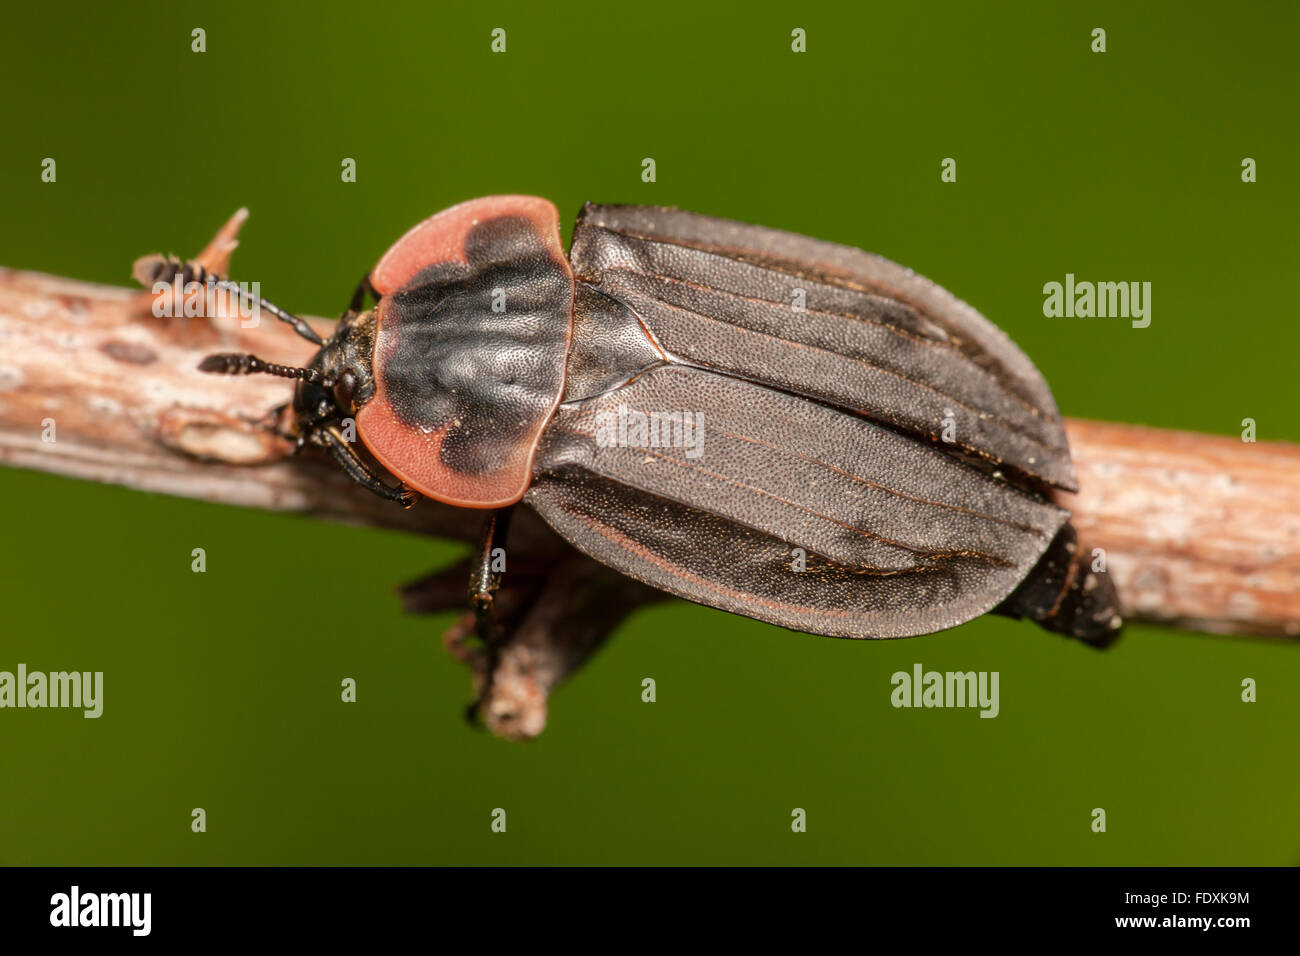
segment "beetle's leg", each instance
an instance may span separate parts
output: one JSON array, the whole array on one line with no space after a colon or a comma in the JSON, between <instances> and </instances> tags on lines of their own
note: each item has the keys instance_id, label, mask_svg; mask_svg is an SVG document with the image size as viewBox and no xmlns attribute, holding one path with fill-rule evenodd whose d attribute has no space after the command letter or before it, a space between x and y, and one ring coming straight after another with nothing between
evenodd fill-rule
<instances>
[{"instance_id":1,"label":"beetle's leg","mask_svg":"<svg viewBox=\"0 0 1300 956\"><path fill-rule=\"evenodd\" d=\"M500 587L505 561L504 547L508 532L513 506L490 512L485 520L480 547L472 563L469 585L469 598L476 617L476 629L479 637L490 647L498 643L500 635L492 612L495 596Z\"/></svg>"},{"instance_id":2,"label":"beetle's leg","mask_svg":"<svg viewBox=\"0 0 1300 956\"><path fill-rule=\"evenodd\" d=\"M477 726L480 707L490 692L498 654L503 642L501 629L494 613L495 598L501 584L505 561L505 543L513 510L512 506L490 512L485 521L479 549L472 559L469 586L469 599L475 618L475 632L483 644L487 658L484 683L479 694L466 710L466 719Z\"/></svg>"},{"instance_id":3,"label":"beetle's leg","mask_svg":"<svg viewBox=\"0 0 1300 956\"><path fill-rule=\"evenodd\" d=\"M370 285L370 277L368 271L358 283L351 299L348 311L358 313L362 310L366 294L374 291Z\"/></svg>"},{"instance_id":4,"label":"beetle's leg","mask_svg":"<svg viewBox=\"0 0 1300 956\"><path fill-rule=\"evenodd\" d=\"M311 432L311 442L325 448L352 479L376 495L387 500L397 501L408 509L420 498L415 492L404 486L393 487L383 482L356 454L347 442L333 426L319 426Z\"/></svg>"}]
</instances>

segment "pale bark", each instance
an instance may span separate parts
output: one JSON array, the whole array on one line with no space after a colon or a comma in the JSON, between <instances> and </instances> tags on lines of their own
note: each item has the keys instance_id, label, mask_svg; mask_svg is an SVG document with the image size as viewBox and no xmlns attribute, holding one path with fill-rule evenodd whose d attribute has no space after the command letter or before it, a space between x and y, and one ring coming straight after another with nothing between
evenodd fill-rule
<instances>
[{"instance_id":1,"label":"pale bark","mask_svg":"<svg viewBox=\"0 0 1300 956\"><path fill-rule=\"evenodd\" d=\"M1059 495L1061 503L1072 510L1081 541L1089 548L1105 548L1107 566L1118 588L1124 617L1215 633L1300 637L1300 445L1278 442L1248 442L1235 438L1070 419L1066 425L1081 488L1077 495Z\"/></svg>"}]
</instances>

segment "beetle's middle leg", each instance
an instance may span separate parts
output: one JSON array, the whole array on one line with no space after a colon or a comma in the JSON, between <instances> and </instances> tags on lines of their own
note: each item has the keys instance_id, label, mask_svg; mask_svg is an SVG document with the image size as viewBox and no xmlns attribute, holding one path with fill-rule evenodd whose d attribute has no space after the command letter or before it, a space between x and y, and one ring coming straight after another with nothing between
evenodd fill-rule
<instances>
[{"instance_id":1,"label":"beetle's middle leg","mask_svg":"<svg viewBox=\"0 0 1300 956\"><path fill-rule=\"evenodd\" d=\"M495 613L495 598L500 587L505 568L505 543L513 510L512 506L490 512L485 520L479 548L472 560L468 591L470 603L475 617L475 632L483 644L486 657L485 677L479 694L466 710L466 720L477 726L480 707L491 691L499 653L504 642L502 629Z\"/></svg>"},{"instance_id":2,"label":"beetle's middle leg","mask_svg":"<svg viewBox=\"0 0 1300 956\"><path fill-rule=\"evenodd\" d=\"M513 506L490 512L485 521L478 551L472 563L469 585L469 600L476 617L476 631L480 639L491 649L500 643L501 634L493 611L496 594L500 587L502 576L505 570L505 543L513 510Z\"/></svg>"}]
</instances>

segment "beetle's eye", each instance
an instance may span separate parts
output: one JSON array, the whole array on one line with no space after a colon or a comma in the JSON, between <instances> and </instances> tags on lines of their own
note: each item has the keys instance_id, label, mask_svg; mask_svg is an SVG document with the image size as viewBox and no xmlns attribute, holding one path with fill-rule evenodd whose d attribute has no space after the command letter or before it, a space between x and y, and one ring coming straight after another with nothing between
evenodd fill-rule
<instances>
[{"instance_id":1,"label":"beetle's eye","mask_svg":"<svg viewBox=\"0 0 1300 956\"><path fill-rule=\"evenodd\" d=\"M350 373L346 373L339 378L334 387L334 398L340 409L344 411L352 411L355 385L355 377Z\"/></svg>"}]
</instances>

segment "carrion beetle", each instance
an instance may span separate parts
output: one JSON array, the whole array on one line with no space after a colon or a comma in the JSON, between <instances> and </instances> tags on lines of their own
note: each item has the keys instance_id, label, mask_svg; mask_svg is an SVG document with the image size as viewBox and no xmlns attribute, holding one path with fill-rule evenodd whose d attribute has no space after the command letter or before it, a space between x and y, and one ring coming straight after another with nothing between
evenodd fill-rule
<instances>
[{"instance_id":1,"label":"carrion beetle","mask_svg":"<svg viewBox=\"0 0 1300 956\"><path fill-rule=\"evenodd\" d=\"M305 369L279 365L245 354L210 355L199 367L208 373L271 373L298 380L292 406L297 447L320 446L370 491L409 507L421 494L454 506L491 511L469 590L483 639L499 642L491 601L501 582L490 557L505 541L511 507L528 504L577 549L632 578L686 599L805 632L850 638L893 638L935 632L989 611L1031 619L1051 630L1105 647L1121 629L1113 585L1081 555L1069 513L1052 501L1052 489L1076 490L1062 418L1040 373L1008 337L969 306L922 276L876 255L792 234L667 208L586 204L565 257L555 205L535 196L495 196L462 203L421 222L395 243L366 276L327 342L303 321L265 302L260 305L321 347ZM343 437L352 418L365 455ZM683 448L684 425L708 439Z\"/></svg>"}]
</instances>

